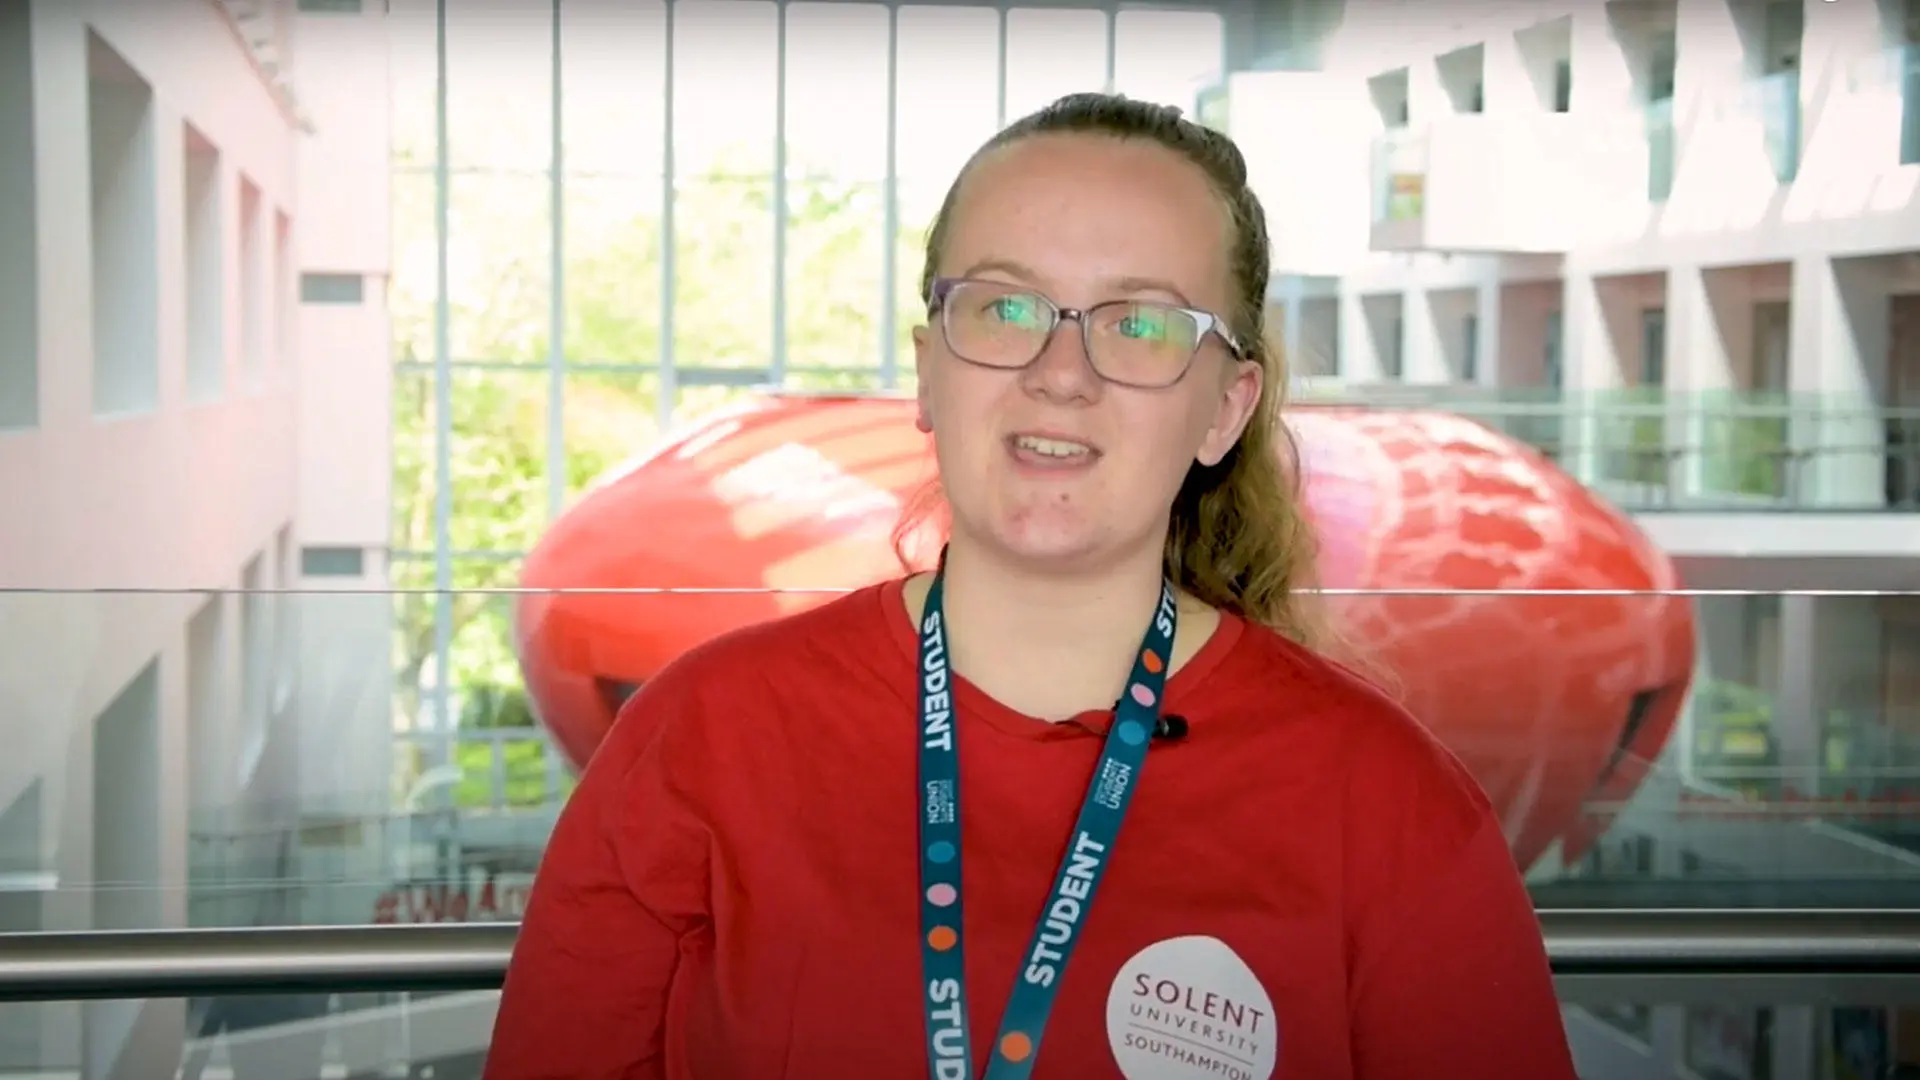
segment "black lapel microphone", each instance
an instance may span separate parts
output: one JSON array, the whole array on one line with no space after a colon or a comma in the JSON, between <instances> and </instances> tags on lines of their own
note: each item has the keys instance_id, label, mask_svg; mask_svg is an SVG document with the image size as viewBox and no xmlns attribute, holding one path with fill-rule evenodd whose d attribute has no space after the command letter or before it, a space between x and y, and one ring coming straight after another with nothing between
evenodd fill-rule
<instances>
[{"instance_id":1,"label":"black lapel microphone","mask_svg":"<svg viewBox=\"0 0 1920 1080\"><path fill-rule=\"evenodd\" d=\"M1179 715L1162 715L1157 721L1151 737L1155 739L1170 741L1183 739L1187 736L1189 728L1188 719ZM1112 709L1117 713L1122 702L1117 698Z\"/></svg>"}]
</instances>

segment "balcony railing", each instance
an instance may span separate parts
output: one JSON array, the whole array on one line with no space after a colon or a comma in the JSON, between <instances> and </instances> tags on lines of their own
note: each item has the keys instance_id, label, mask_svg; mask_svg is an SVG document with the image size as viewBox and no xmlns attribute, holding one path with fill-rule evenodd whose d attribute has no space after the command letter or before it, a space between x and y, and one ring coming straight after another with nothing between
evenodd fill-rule
<instances>
[{"instance_id":1,"label":"balcony railing","mask_svg":"<svg viewBox=\"0 0 1920 1080\"><path fill-rule=\"evenodd\" d=\"M500 988L515 944L515 926L487 926L266 928L177 931L92 931L52 934L0 934L0 1000L13 1002L159 998L260 993L289 994L363 993L387 990L480 990ZM1727 982L1817 976L1823 980L1808 1001L1828 1001L1837 978L1904 996L1920 994L1920 912L1884 910L1787 911L1761 910L1625 911L1560 909L1539 913L1551 966L1558 977L1585 980L1584 1000L1614 1000L1624 986L1609 988L1600 979L1688 979ZM1655 987L1682 1000L1701 989L1697 985ZM1795 991L1787 985L1780 990L1791 1001Z\"/></svg>"},{"instance_id":2,"label":"balcony railing","mask_svg":"<svg viewBox=\"0 0 1920 1080\"><path fill-rule=\"evenodd\" d=\"M455 697L452 728L426 731L428 679L403 651L422 636L402 624L419 595L373 591L278 593L288 620L300 626L285 726L271 734L260 776L290 778L278 803L263 789L237 810L196 810L181 832L99 789L47 800L32 830L8 830L1 900L0 998L114 999L47 1013L105 1027L138 996L197 999L159 1025L191 1054L278 1049L326 1034L331 1063L268 1075L379 1075L391 1030L405 1028L409 1054L430 1042L448 1056L483 1048L496 986L556 814L571 782L542 733L516 704L504 619L512 591L461 594L466 652L446 680ZM1865 909L1920 908L1920 808L1899 776L1920 770L1920 758L1889 731L1912 726L1885 705L1881 678L1822 680L1818 770L1804 762L1808 721L1763 696L1696 681L1691 714L1626 805L1583 808L1611 824L1586 856L1534 867L1530 884L1568 1002L1614 1030L1645 1029L1650 1009L1920 1000L1906 928ZM179 689L154 705L169 742L153 801L172 808L204 798L179 773L219 757L233 706L198 661L202 651L227 656L182 629L199 611L237 609L244 595L153 591L0 592L0 700L14 768L0 775L22 793L39 774L68 784L130 747L92 720L111 692L145 669ZM1546 714L1482 717L1502 740L1488 756L1461 742L1461 759L1497 788L1503 761L1577 748ZM122 827L164 854L111 871L83 843L41 847L26 836L100 834ZM17 1048L0 1037L0 1072L75 1074L73 1039ZM1546 599L1568 626L1588 623L1577 606L1591 602L1601 620L1622 598L1602 592ZM331 783L291 782L287 750L312 761L351 760ZM1706 626L1714 605L1746 604L1746 596L1691 595ZM1837 908L1833 915L1717 910L1783 906ZM1518 591L1471 603L1541 605L1540 594ZM235 898L298 892L300 903L276 907ZM1540 611L1515 610L1508 625L1546 627ZM1467 640L1460 649L1505 653L1512 642ZM153 904L113 903L110 923L101 898L159 897ZM1710 737L1716 755L1680 753ZM1513 709L1556 708L1528 694ZM468 924L394 929L367 923ZM246 925L208 933L222 918ZM1337 602L1379 603L1347 592Z\"/></svg>"},{"instance_id":3,"label":"balcony railing","mask_svg":"<svg viewBox=\"0 0 1920 1080\"><path fill-rule=\"evenodd\" d=\"M103 1058L150 1076L216 1076L210 1063L223 1055L228 1066L218 1076L472 1075L486 1051L516 934L510 925L0 935L0 996L17 1022L0 1050L0 1067L10 1075L84 1075ZM1558 909L1539 912L1541 931L1575 1059L1596 1075L1707 1075L1710 1069L1678 1069L1666 1055L1733 1065L1744 1075L1765 1075L1778 1047L1812 1065L1815 1046L1845 1044L1854 1076L1898 1076L1887 1034L1920 996L1920 914L1893 909L1636 911ZM1654 1050L1655 1015L1672 1030L1695 1032L1678 1047ZM1832 1070L1800 1069L1789 1075L1843 1075ZM184 998L186 1023L166 1006ZM65 1030L66 1038L41 1038L47 1030Z\"/></svg>"},{"instance_id":4,"label":"balcony railing","mask_svg":"<svg viewBox=\"0 0 1920 1080\"><path fill-rule=\"evenodd\" d=\"M1348 385L1329 380L1307 380L1295 394L1296 402L1435 409L1472 418L1534 447L1626 509L1645 513L1671 510L1778 511L1783 509L1920 512L1920 409L1890 409L1811 397L1726 393L1674 394L1655 389L1633 389L1565 395L1551 391L1406 384Z\"/></svg>"},{"instance_id":5,"label":"balcony railing","mask_svg":"<svg viewBox=\"0 0 1920 1080\"><path fill-rule=\"evenodd\" d=\"M189 1053L202 1054L336 1034L355 1075L376 1075L381 1025L405 1016L449 1055L483 1046L495 986L571 776L516 696L505 619L515 591L461 593L466 654L447 679L455 709L425 708L431 681L408 656L379 660L422 636L402 624L417 593L279 593L289 620L302 627L286 725L270 738L261 776L286 775L285 752L358 763L333 781L259 792L237 810L194 811L185 837L98 792L58 804L42 829L142 832L159 850L188 852L110 870L69 846L7 848L0 933L0 998L191 997L185 1027ZM1811 776L1791 728L1808 726L1763 696L1697 681L1690 712L1629 800L1608 806L1592 798L1576 812L1595 821L1600 839L1583 855L1537 861L1529 878L1571 1004L1630 1003L1590 1018L1613 1027L1644 1027L1650 1002L1782 1004L1804 991L1768 983L1717 983L1714 996L1674 982L1675 973L1803 971L1821 927L1875 925L1852 910L1813 928L1716 921L1726 907L1920 908L1920 808L1888 774L1920 765L1887 734L1904 720L1881 707L1881 680L1861 677L1823 691L1824 724L1815 738L1832 751ZM183 688L166 706L175 759L196 768L220 754L226 699L206 686L182 623L244 595L152 592L0 592L0 693L16 755L74 776L116 750L90 742L78 762L33 747L46 732L55 748L92 719L100 687L120 686L152 656ZM1491 722L1453 739L1462 762L1494 792L1515 790L1513 762L1585 754L1576 738L1556 738L1555 715L1476 716ZM1507 626L1588 625L1584 603L1603 621L1622 601L1617 593L1547 595L1521 590L1465 602L1515 606ZM1718 941L1703 968L1601 926L1584 909L1634 907L1655 911L1635 932L1649 941L1671 929ZM0 1036L0 1071L72 1072L65 1047L29 1048L46 1060L11 1059ZM267 997L247 974L257 948L287 960ZM202 799L175 771L162 775L155 799L175 805ZM1892 993L1883 976L1823 954L1855 968L1854 1003ZM1701 626L1751 598L1695 595ZM1480 636L1449 653L1471 664L1473 649L1508 655L1512 644ZM376 923L453 924L444 935L417 937ZM125 1002L99 1003L72 1013L85 1023ZM1617 849L1675 852L1637 862L1610 854ZM1342 592L1333 603L1379 604L1380 597ZM273 1075L343 1075L330 1064ZM452 726L421 731L439 711L457 719ZM1512 708L1537 709L1542 698L1523 693ZM234 933L201 933L227 920ZM1708 738L1717 754L1690 752Z\"/></svg>"}]
</instances>

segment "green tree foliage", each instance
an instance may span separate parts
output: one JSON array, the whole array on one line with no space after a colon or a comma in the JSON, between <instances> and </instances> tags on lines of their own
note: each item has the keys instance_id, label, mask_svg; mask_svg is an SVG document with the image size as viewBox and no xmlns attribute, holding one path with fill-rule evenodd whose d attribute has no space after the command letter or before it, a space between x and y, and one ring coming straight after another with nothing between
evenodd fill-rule
<instances>
[{"instance_id":1,"label":"green tree foliage","mask_svg":"<svg viewBox=\"0 0 1920 1080\"><path fill-rule=\"evenodd\" d=\"M510 647L510 596L480 592L515 585L519 554L533 546L548 523L550 228L548 187L545 177L455 173L449 188L449 331L452 371L450 428L453 663L451 680L463 725L500 726L474 712L519 682ZM661 195L657 181L569 177L564 208L564 346L570 366L561 390L567 499L658 440L657 372L661 341ZM705 175L679 180L675 209L673 354L677 366L761 368L772 359L773 180L722 165ZM877 183L794 178L788 189L787 357L790 367L834 370L790 379L789 384L848 387L874 385L880 350L883 194ZM390 298L398 371L393 406L394 548L412 554L394 565L394 585L407 591L434 586L435 425L434 324L436 238L433 176L420 155L397 155L393 215L395 266ZM435 596L420 591L401 598L396 615L399 709L418 716L421 681L435 652ZM922 317L913 289L921 268L924 223L914 223L898 236L895 353L910 378L909 332ZM685 386L674 403L677 419L720 403L732 392ZM462 688L486 688L467 709Z\"/></svg>"}]
</instances>

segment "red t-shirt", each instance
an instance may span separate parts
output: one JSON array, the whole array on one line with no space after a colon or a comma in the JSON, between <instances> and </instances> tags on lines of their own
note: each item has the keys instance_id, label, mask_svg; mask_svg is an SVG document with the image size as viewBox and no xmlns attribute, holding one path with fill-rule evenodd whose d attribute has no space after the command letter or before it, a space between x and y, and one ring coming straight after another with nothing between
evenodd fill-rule
<instances>
[{"instance_id":1,"label":"red t-shirt","mask_svg":"<svg viewBox=\"0 0 1920 1080\"><path fill-rule=\"evenodd\" d=\"M1403 711L1341 669L1254 625L1229 617L1167 686L1165 710L1189 719L1186 738L1154 744L1038 1049L1034 1080L1309 1080L1492 1077L1575 1080L1537 921L1490 805L1456 760ZM713 641L681 658L631 699L556 824L519 933L485 1074L488 1079L626 1077L668 1080L899 1080L928 1076L918 893L916 634L897 581ZM1100 751L1110 712L1054 724L1014 713L963 681L956 686L962 792L966 970L976 1067L981 1069Z\"/></svg>"}]
</instances>

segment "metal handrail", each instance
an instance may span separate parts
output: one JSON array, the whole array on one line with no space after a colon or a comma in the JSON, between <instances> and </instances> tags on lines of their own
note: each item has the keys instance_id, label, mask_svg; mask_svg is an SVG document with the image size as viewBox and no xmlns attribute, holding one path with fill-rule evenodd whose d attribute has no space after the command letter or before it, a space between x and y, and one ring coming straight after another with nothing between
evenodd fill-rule
<instances>
[{"instance_id":1,"label":"metal handrail","mask_svg":"<svg viewBox=\"0 0 1920 1080\"><path fill-rule=\"evenodd\" d=\"M0 934L0 1001L50 1001L109 998L171 998L250 994L307 994L496 989L501 985L518 927L512 923L212 928Z\"/></svg>"},{"instance_id":2,"label":"metal handrail","mask_svg":"<svg viewBox=\"0 0 1920 1080\"><path fill-rule=\"evenodd\" d=\"M291 994L498 989L519 928L513 923L335 927L194 929L0 934L0 1002L113 998L168 998L247 994ZM1708 977L1718 979L1920 977L1920 910L1545 910L1538 913L1555 974L1563 979Z\"/></svg>"}]
</instances>

